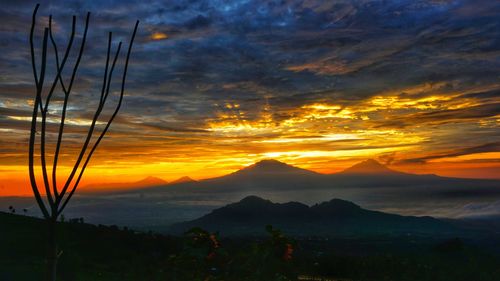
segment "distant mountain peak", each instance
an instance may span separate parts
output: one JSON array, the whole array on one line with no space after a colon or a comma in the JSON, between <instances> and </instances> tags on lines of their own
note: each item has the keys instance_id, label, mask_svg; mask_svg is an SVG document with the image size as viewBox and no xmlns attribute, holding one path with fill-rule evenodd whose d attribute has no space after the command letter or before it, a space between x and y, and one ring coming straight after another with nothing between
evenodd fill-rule
<instances>
[{"instance_id":1,"label":"distant mountain peak","mask_svg":"<svg viewBox=\"0 0 500 281\"><path fill-rule=\"evenodd\" d=\"M242 202L247 202L264 201L270 201L265 199L264 199L258 196L252 195L248 195L250 196L247 196L240 200L240 204Z\"/></svg>"},{"instance_id":2,"label":"distant mountain peak","mask_svg":"<svg viewBox=\"0 0 500 281\"><path fill-rule=\"evenodd\" d=\"M181 177L169 183L172 184L176 184L192 182L196 182L197 181L188 176L184 176L182 177Z\"/></svg>"},{"instance_id":3,"label":"distant mountain peak","mask_svg":"<svg viewBox=\"0 0 500 281\"><path fill-rule=\"evenodd\" d=\"M352 202L340 199L335 198L329 201L320 203L313 206L311 208L316 210L320 210L324 212L333 212L338 213L353 212L357 212L362 209L360 206Z\"/></svg>"},{"instance_id":4,"label":"distant mountain peak","mask_svg":"<svg viewBox=\"0 0 500 281\"><path fill-rule=\"evenodd\" d=\"M152 176L147 176L147 177L134 183L132 183L132 185L139 186L147 186L160 185L167 184L167 181L164 180L160 178Z\"/></svg>"},{"instance_id":5,"label":"distant mountain peak","mask_svg":"<svg viewBox=\"0 0 500 281\"><path fill-rule=\"evenodd\" d=\"M351 167L346 169L342 172L340 173L349 174L386 174L399 173L399 172L392 170L373 159L368 159L354 165Z\"/></svg>"},{"instance_id":6,"label":"distant mountain peak","mask_svg":"<svg viewBox=\"0 0 500 281\"><path fill-rule=\"evenodd\" d=\"M160 180L162 179L152 176L148 176L143 179L140 181L155 181Z\"/></svg>"},{"instance_id":7,"label":"distant mountain peak","mask_svg":"<svg viewBox=\"0 0 500 281\"><path fill-rule=\"evenodd\" d=\"M294 167L292 166L274 159L264 159L257 162L250 166L251 167L273 168L276 167Z\"/></svg>"},{"instance_id":8,"label":"distant mountain peak","mask_svg":"<svg viewBox=\"0 0 500 281\"><path fill-rule=\"evenodd\" d=\"M265 159L259 161L236 172L233 174L295 174L299 173L304 174L315 174L315 172L293 166L279 161L274 159Z\"/></svg>"},{"instance_id":9,"label":"distant mountain peak","mask_svg":"<svg viewBox=\"0 0 500 281\"><path fill-rule=\"evenodd\" d=\"M240 205L253 205L251 206L258 204L258 205L269 204L274 204L270 201L254 195L250 195L250 196L245 197L235 204Z\"/></svg>"}]
</instances>

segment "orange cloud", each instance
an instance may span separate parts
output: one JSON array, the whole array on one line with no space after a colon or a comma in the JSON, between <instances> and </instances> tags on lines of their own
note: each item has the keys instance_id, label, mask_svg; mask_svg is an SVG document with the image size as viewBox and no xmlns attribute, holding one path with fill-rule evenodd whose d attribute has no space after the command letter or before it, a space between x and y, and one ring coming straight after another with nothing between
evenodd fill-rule
<instances>
[{"instance_id":1,"label":"orange cloud","mask_svg":"<svg viewBox=\"0 0 500 281\"><path fill-rule=\"evenodd\" d=\"M166 33L160 32L155 32L153 33L152 33L150 37L151 39L156 41L159 40L163 40L169 38L169 37Z\"/></svg>"},{"instance_id":2,"label":"orange cloud","mask_svg":"<svg viewBox=\"0 0 500 281\"><path fill-rule=\"evenodd\" d=\"M499 117L457 120L457 124L432 124L424 118L422 122L413 121L413 116L444 111L468 110L478 104L478 100L468 97L466 92L446 92L441 84L423 84L408 88L377 93L366 99L353 103L318 100L286 107L274 104L266 99L250 104L240 101L228 101L214 105L214 113L212 117L196 124L196 130L188 130L182 124L170 123L165 126L154 120L129 117L117 122L106 139L96 152L84 177L82 185L105 182L135 182L147 176L157 176L169 181L186 175L199 179L224 175L264 158L273 158L290 164L324 173L336 172L366 158L382 158L390 154L397 168L410 172L433 173L450 176L465 176L496 177L499 155L485 150L480 154L474 151L437 159L428 156L459 149L462 143L467 143L467 130L497 128ZM25 163L26 146L20 145L16 148L11 144L20 142L14 137L24 135L26 131L13 127L0 129L5 135L3 146L9 153L0 154L0 195L23 195L30 194ZM88 126L88 120L80 116L68 119L74 134L64 148L60 166L62 175L66 174L79 149L81 129ZM5 111L7 122L28 122L30 118ZM412 126L377 126L381 122L390 122L394 120L403 120ZM410 163L403 160L413 158L428 160ZM450 147L450 136L456 139ZM49 118L49 125L57 121ZM135 130L140 134L129 134ZM469 92L478 91L471 88Z\"/></svg>"}]
</instances>

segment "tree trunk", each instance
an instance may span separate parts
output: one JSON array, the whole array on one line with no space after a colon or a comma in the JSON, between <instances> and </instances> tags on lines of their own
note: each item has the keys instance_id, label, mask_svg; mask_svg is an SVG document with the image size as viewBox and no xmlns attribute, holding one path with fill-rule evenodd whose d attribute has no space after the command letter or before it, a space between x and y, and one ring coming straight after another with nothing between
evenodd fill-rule
<instances>
[{"instance_id":1,"label":"tree trunk","mask_svg":"<svg viewBox=\"0 0 500 281\"><path fill-rule=\"evenodd\" d=\"M58 257L56 239L56 232L57 220L52 218L47 220L48 224L48 234L47 269L47 281L56 281L57 267L57 261Z\"/></svg>"}]
</instances>

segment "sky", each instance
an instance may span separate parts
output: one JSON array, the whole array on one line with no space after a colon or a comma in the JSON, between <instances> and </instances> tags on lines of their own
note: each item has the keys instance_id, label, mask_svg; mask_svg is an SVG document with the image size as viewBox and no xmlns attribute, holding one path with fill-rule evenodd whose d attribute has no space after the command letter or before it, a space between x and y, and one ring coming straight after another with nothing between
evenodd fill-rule
<instances>
[{"instance_id":1,"label":"sky","mask_svg":"<svg viewBox=\"0 0 500 281\"><path fill-rule=\"evenodd\" d=\"M500 2L487 0L466 1L427 0L347 1L293 0L266 1L234 0L153 1L42 1L37 20L35 44L39 55L43 29L52 13L55 39L60 50L66 47L71 29L71 15L77 15L76 46L80 45L86 12L92 11L86 47L71 96L58 175L63 179L76 159L98 102L105 63L108 31L113 31L113 49L121 39L127 47L136 19L141 20L129 67L124 102L117 118L93 157L82 184L137 181L147 176L155 176L169 181L184 176L201 179L224 175L262 159L271 158L322 173L334 173L370 157L398 170L421 174L431 173L455 177L500 178ZM36 2L3 0L0 11L0 195L29 195L27 160L29 128L35 91L31 67L28 38L32 12ZM48 116L48 152L53 151L64 96L58 86ZM116 75L106 113L97 125L99 131L118 100L120 75ZM48 76L55 77L53 52L49 47ZM67 65L73 66L77 54L75 46ZM70 79L70 66L62 74L66 82ZM124 65L118 62L117 74Z\"/></svg>"}]
</instances>

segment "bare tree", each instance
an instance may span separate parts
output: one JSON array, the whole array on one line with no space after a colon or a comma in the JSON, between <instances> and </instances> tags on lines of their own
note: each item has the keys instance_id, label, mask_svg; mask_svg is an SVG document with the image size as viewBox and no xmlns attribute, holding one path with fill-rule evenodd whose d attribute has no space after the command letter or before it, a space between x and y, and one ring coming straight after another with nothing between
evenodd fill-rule
<instances>
[{"instance_id":1,"label":"bare tree","mask_svg":"<svg viewBox=\"0 0 500 281\"><path fill-rule=\"evenodd\" d=\"M48 26L44 28L43 40L39 68L36 62L34 42L34 32L39 4L37 4L33 13L29 42L30 42L31 59L36 91L36 95L34 100L29 143L29 174L31 186L37 203L48 225L48 231L47 280L56 281L57 259L62 252L58 252L56 237L56 228L57 220L74 194L78 186L86 168L93 154L105 135L116 116L121 106L123 100L128 64L139 21L135 24L124 63L118 102L102 130L95 141L90 145L94 135L97 121L101 115L109 95L114 70L121 50L122 43L120 41L111 61L112 32L108 35L107 53L101 91L98 105L77 158L67 179L62 186L58 186L56 178L61 146L64 132L64 127L69 100L80 63L85 47L89 23L90 13L87 13L83 35L69 81L65 81L62 74L72 48L75 36L76 16L72 17L72 28L67 47L60 61L57 45L54 39L52 25L52 15L50 15ZM47 130L47 117L51 100L58 83L64 95L60 120L58 128L56 145L53 158L51 180L49 177L46 146ZM56 69L56 75L51 81L50 87L44 88L46 77L47 55L49 40L54 53ZM44 199L35 175L35 150L38 144L35 140L38 134L40 138L39 144L40 158L40 168L42 175L45 197ZM48 90L44 95L44 89Z\"/></svg>"}]
</instances>

